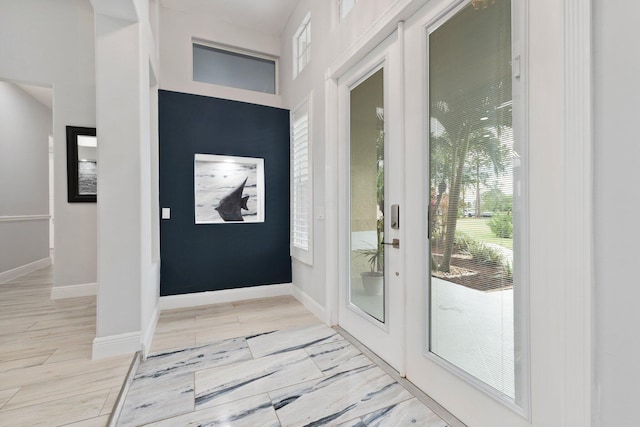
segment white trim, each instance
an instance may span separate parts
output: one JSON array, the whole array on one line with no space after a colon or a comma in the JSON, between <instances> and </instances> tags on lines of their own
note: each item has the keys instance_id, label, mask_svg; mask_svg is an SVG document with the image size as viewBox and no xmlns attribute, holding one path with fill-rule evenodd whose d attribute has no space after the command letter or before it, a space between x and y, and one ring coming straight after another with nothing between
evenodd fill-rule
<instances>
[{"instance_id":1,"label":"white trim","mask_svg":"<svg viewBox=\"0 0 640 427\"><path fill-rule=\"evenodd\" d=\"M13 269L2 272L0 272L0 283L4 283L18 278L24 275L43 268L50 266L52 263L52 257L47 257L24 265Z\"/></svg>"},{"instance_id":2,"label":"white trim","mask_svg":"<svg viewBox=\"0 0 640 427\"><path fill-rule=\"evenodd\" d=\"M92 296L97 295L97 283L88 283L86 284L82 284L62 286L54 286L51 290L51 299L54 300L79 297Z\"/></svg>"},{"instance_id":3,"label":"white trim","mask_svg":"<svg viewBox=\"0 0 640 427\"><path fill-rule=\"evenodd\" d=\"M141 332L139 331L94 338L92 352L92 360L94 360L121 355L132 354L140 350L141 344Z\"/></svg>"},{"instance_id":4,"label":"white trim","mask_svg":"<svg viewBox=\"0 0 640 427\"><path fill-rule=\"evenodd\" d=\"M403 21L409 18L421 7L425 4L427 0L397 0L368 28L364 31L357 41L342 53L330 66L325 73L325 79L331 78L336 79L344 74L356 64L397 29L397 25L399 21Z\"/></svg>"},{"instance_id":5,"label":"white trim","mask_svg":"<svg viewBox=\"0 0 640 427\"><path fill-rule=\"evenodd\" d=\"M291 294L308 310L324 323L328 325L333 326L329 315L329 311L297 286L293 285L291 288Z\"/></svg>"},{"instance_id":6,"label":"white trim","mask_svg":"<svg viewBox=\"0 0 640 427\"><path fill-rule=\"evenodd\" d=\"M249 49L244 48L232 45L221 43L216 42L201 38L195 37L191 37L192 45L198 45L206 47L210 47L216 49L226 51L243 55L257 58L276 62L280 62L278 56L267 53L260 51Z\"/></svg>"},{"instance_id":7,"label":"white trim","mask_svg":"<svg viewBox=\"0 0 640 427\"><path fill-rule=\"evenodd\" d=\"M565 380L565 405L563 426L590 426L592 421L593 347L593 291L594 287L593 254L593 134L592 111L593 105L592 90L592 27L591 2L580 0L564 0L564 44L565 60L564 75L565 99L564 112L565 132L564 219L566 248L564 256L565 287L565 330L566 348L564 364Z\"/></svg>"},{"instance_id":8,"label":"white trim","mask_svg":"<svg viewBox=\"0 0 640 427\"><path fill-rule=\"evenodd\" d=\"M142 336L142 357L145 361L147 357L151 348L153 338L157 325L160 313L159 304L156 304L155 308L152 315L151 319L146 330Z\"/></svg>"},{"instance_id":9,"label":"white trim","mask_svg":"<svg viewBox=\"0 0 640 427\"><path fill-rule=\"evenodd\" d=\"M521 314L514 318L514 346L521 345L520 356L515 364L515 377L516 393L513 404L520 408L520 413L529 423L533 422L533 411L532 402L533 388L531 376L532 369L532 338L531 325L532 321L531 272L532 249L531 242L531 187L532 179L530 163L531 159L531 132L529 124L531 101L529 93L530 77L530 59L529 0L512 0L512 98L513 102L512 123L514 142L521 141L519 144L523 159L520 169L521 194L518 202L522 208L519 217L519 244L516 240L513 250L521 259L514 281L520 284L514 288L513 299L514 314L517 310Z\"/></svg>"},{"instance_id":10,"label":"white trim","mask_svg":"<svg viewBox=\"0 0 640 427\"><path fill-rule=\"evenodd\" d=\"M281 284L254 286L242 288L194 293L178 295L164 296L160 297L159 308L161 311L168 310L231 302L272 297L279 296L292 295L292 283Z\"/></svg>"},{"instance_id":11,"label":"white trim","mask_svg":"<svg viewBox=\"0 0 640 427\"><path fill-rule=\"evenodd\" d=\"M0 216L0 222L8 222L29 221L48 220L52 217L49 215L17 215L13 216Z\"/></svg>"},{"instance_id":12,"label":"white trim","mask_svg":"<svg viewBox=\"0 0 640 427\"><path fill-rule=\"evenodd\" d=\"M339 119L338 104L338 88L337 79L332 79L327 72L325 83L325 159L324 163L325 191L325 279L327 284L325 293L325 297L330 325L338 325L339 287L339 271L338 254L339 246L338 197L339 192L338 173L338 139L339 135L338 124Z\"/></svg>"}]
</instances>

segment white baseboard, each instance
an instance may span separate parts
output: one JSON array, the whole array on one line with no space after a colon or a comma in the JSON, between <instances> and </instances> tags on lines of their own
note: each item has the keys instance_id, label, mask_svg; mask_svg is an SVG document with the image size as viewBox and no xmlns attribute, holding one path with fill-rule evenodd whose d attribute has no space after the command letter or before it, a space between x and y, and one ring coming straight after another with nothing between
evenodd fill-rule
<instances>
[{"instance_id":1,"label":"white baseboard","mask_svg":"<svg viewBox=\"0 0 640 427\"><path fill-rule=\"evenodd\" d=\"M179 295L165 296L160 297L159 307L161 311L175 309L239 301L279 296L292 295L292 284L288 283L286 284L266 285L216 291L211 291Z\"/></svg>"},{"instance_id":2,"label":"white baseboard","mask_svg":"<svg viewBox=\"0 0 640 427\"><path fill-rule=\"evenodd\" d=\"M147 328L142 338L142 356L143 360L146 360L150 350L152 343L153 338L159 317L160 312L159 305L156 305L154 312Z\"/></svg>"},{"instance_id":3,"label":"white baseboard","mask_svg":"<svg viewBox=\"0 0 640 427\"><path fill-rule=\"evenodd\" d=\"M51 299L56 300L61 299L90 296L95 296L97 293L97 283L88 283L84 284L61 286L54 286L51 290Z\"/></svg>"},{"instance_id":4,"label":"white baseboard","mask_svg":"<svg viewBox=\"0 0 640 427\"><path fill-rule=\"evenodd\" d=\"M24 275L40 269L47 267L53 263L51 257L47 257L24 265L4 272L0 272L0 283L4 283L9 281L14 280Z\"/></svg>"},{"instance_id":5,"label":"white baseboard","mask_svg":"<svg viewBox=\"0 0 640 427\"><path fill-rule=\"evenodd\" d=\"M329 312L313 298L296 286L292 284L291 288L293 296L300 302L312 313L320 320L325 324L330 325Z\"/></svg>"},{"instance_id":6,"label":"white baseboard","mask_svg":"<svg viewBox=\"0 0 640 427\"><path fill-rule=\"evenodd\" d=\"M141 346L141 335L140 331L127 333L103 337L96 337L93 342L92 357L93 360L128 354L133 354L140 350Z\"/></svg>"}]
</instances>

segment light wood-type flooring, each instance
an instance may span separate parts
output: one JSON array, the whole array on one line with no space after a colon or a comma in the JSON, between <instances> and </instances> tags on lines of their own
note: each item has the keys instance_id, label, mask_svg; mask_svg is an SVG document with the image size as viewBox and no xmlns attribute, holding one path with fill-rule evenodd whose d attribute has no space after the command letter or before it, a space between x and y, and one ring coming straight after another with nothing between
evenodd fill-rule
<instances>
[{"instance_id":1,"label":"light wood-type flooring","mask_svg":"<svg viewBox=\"0 0 640 427\"><path fill-rule=\"evenodd\" d=\"M51 301L50 295L53 279L53 267L49 267L0 285L0 426L76 426L89 427L106 425L134 355L91 361L92 342L95 336L95 296ZM152 352L207 343L224 339L307 325L318 324L319 320L292 297L280 297L161 312L151 347Z\"/></svg>"},{"instance_id":2,"label":"light wood-type flooring","mask_svg":"<svg viewBox=\"0 0 640 427\"><path fill-rule=\"evenodd\" d=\"M96 361L91 360L92 341L95 337L95 318L96 310L95 297L86 297L61 300L51 300L50 296L53 279L53 267L48 267L0 285L0 426L104 426L114 405L134 355L110 358Z\"/></svg>"},{"instance_id":3,"label":"light wood-type flooring","mask_svg":"<svg viewBox=\"0 0 640 427\"><path fill-rule=\"evenodd\" d=\"M320 321L292 296L277 297L211 305L194 308L171 310L162 312L158 321L151 347L151 353L170 349L191 347L230 338L240 337L278 330L315 324L320 324Z\"/></svg>"}]
</instances>

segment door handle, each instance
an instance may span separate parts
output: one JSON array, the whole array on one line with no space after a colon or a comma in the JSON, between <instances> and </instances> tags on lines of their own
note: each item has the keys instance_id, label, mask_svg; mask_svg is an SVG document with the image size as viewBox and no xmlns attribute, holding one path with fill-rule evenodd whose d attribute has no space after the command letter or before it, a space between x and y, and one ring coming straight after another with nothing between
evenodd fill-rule
<instances>
[{"instance_id":1,"label":"door handle","mask_svg":"<svg viewBox=\"0 0 640 427\"><path fill-rule=\"evenodd\" d=\"M382 242L383 245L389 245L393 247L394 248L399 249L400 247L400 243L399 239L395 238L394 238L391 243L387 242Z\"/></svg>"}]
</instances>

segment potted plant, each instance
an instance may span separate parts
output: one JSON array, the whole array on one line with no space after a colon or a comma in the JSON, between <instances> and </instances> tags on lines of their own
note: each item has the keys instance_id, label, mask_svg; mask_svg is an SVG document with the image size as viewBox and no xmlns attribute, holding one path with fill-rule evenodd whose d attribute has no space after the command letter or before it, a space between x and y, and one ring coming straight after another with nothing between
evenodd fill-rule
<instances>
[{"instance_id":1,"label":"potted plant","mask_svg":"<svg viewBox=\"0 0 640 427\"><path fill-rule=\"evenodd\" d=\"M381 216L377 221L377 246L369 249L363 249L359 251L359 254L365 258L370 267L370 271L366 271L361 273L362 280L365 294L370 295L378 295L382 294L384 282L384 249L383 240L384 218Z\"/></svg>"},{"instance_id":2,"label":"potted plant","mask_svg":"<svg viewBox=\"0 0 640 427\"><path fill-rule=\"evenodd\" d=\"M378 295L382 294L384 286L384 247L383 243L384 227L384 113L382 107L376 110L377 117L378 133L376 141L376 149L377 153L376 166L376 193L378 213L376 224L377 243L375 247L360 250L358 253L366 259L370 267L370 271L366 271L361 273L362 280L365 294L370 295Z\"/></svg>"}]
</instances>

